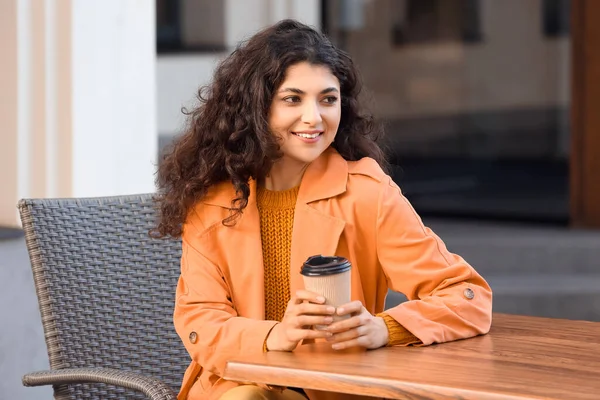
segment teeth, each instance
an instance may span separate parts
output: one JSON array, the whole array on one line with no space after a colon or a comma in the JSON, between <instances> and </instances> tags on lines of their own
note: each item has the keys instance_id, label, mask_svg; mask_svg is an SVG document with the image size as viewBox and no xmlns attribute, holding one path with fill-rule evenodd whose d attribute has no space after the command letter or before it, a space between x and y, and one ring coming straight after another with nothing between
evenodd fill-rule
<instances>
[{"instance_id":1,"label":"teeth","mask_svg":"<svg viewBox=\"0 0 600 400\"><path fill-rule=\"evenodd\" d=\"M296 135L302 137L302 138L313 139L319 136L320 133L311 134L301 133L296 133Z\"/></svg>"}]
</instances>

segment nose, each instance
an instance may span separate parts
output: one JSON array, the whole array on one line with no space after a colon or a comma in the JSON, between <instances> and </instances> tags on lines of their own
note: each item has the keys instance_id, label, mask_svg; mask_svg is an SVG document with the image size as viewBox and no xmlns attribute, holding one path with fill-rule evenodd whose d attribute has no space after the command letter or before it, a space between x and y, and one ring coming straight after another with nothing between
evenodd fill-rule
<instances>
[{"instance_id":1,"label":"nose","mask_svg":"<svg viewBox=\"0 0 600 400\"><path fill-rule=\"evenodd\" d=\"M305 103L302 112L302 119L301 117L302 122L310 126L315 126L322 122L321 114L320 109L318 102L309 101Z\"/></svg>"}]
</instances>

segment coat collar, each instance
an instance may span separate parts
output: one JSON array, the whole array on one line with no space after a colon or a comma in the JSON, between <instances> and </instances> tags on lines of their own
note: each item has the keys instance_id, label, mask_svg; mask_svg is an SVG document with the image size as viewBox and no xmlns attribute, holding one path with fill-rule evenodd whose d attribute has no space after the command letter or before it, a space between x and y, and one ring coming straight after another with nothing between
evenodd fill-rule
<instances>
[{"instance_id":1,"label":"coat collar","mask_svg":"<svg viewBox=\"0 0 600 400\"><path fill-rule=\"evenodd\" d=\"M302 179L298 196L298 201L307 204L311 202L333 197L345 192L346 188L348 172L348 164L336 150L330 147L314 161L309 165ZM226 208L231 208L232 201L236 196L235 190L231 182L224 182L215 185L201 201L205 204L214 205ZM248 201L249 205L256 202L256 180L250 179L250 195Z\"/></svg>"}]
</instances>

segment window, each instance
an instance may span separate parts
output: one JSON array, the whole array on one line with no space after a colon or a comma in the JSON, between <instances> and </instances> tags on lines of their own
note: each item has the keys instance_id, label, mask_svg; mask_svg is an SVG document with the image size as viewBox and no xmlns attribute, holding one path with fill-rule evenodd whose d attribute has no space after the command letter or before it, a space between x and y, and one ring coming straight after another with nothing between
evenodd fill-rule
<instances>
[{"instance_id":1,"label":"window","mask_svg":"<svg viewBox=\"0 0 600 400\"><path fill-rule=\"evenodd\" d=\"M161 53L198 52L211 52L222 51L226 48L225 41L225 2L209 0L156 0L156 20L157 52Z\"/></svg>"},{"instance_id":2,"label":"window","mask_svg":"<svg viewBox=\"0 0 600 400\"><path fill-rule=\"evenodd\" d=\"M547 37L560 37L569 35L570 7L570 0L543 0L542 5L542 12L543 34Z\"/></svg>"},{"instance_id":3,"label":"window","mask_svg":"<svg viewBox=\"0 0 600 400\"><path fill-rule=\"evenodd\" d=\"M157 51L162 52L181 48L180 26L181 22L179 16L179 1L175 0L156 0L156 21Z\"/></svg>"},{"instance_id":4,"label":"window","mask_svg":"<svg viewBox=\"0 0 600 400\"><path fill-rule=\"evenodd\" d=\"M479 9L479 0L393 0L392 9L395 19L392 29L393 44L398 45L455 41L471 43L481 41L481 36Z\"/></svg>"}]
</instances>

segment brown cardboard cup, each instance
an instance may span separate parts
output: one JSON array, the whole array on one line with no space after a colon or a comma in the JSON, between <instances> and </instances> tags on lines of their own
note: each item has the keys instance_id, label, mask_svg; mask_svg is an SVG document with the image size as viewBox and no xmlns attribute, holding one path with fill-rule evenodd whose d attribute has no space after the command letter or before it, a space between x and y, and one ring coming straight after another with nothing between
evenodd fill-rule
<instances>
[{"instance_id":1,"label":"brown cardboard cup","mask_svg":"<svg viewBox=\"0 0 600 400\"><path fill-rule=\"evenodd\" d=\"M306 290L312 291L321 295L327 300L325 304L337 307L351 302L351 264L346 258L333 256L323 256L319 255L308 258L304 263L301 269ZM344 316L333 315L334 322L350 317L348 315ZM323 326L315 326L316 330L326 328Z\"/></svg>"}]
</instances>

